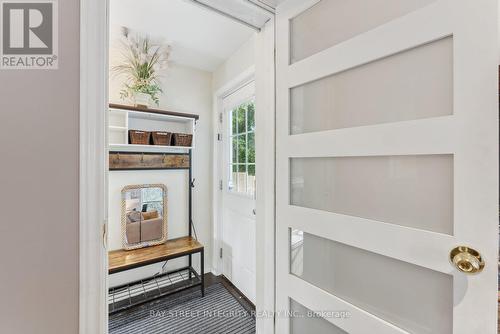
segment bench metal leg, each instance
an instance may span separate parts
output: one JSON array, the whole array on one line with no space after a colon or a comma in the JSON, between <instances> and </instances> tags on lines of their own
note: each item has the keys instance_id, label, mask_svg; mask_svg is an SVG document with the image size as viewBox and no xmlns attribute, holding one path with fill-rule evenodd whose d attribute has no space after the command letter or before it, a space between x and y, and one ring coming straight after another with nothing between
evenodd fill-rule
<instances>
[{"instance_id":1,"label":"bench metal leg","mask_svg":"<svg viewBox=\"0 0 500 334\"><path fill-rule=\"evenodd\" d=\"M188 264L189 268L192 268L192 254L189 254L188 259ZM192 277L192 274L190 269L189 274L189 279L193 278Z\"/></svg>"},{"instance_id":2,"label":"bench metal leg","mask_svg":"<svg viewBox=\"0 0 500 334\"><path fill-rule=\"evenodd\" d=\"M206 296L205 295L204 275L204 249L203 249L200 254L201 260L201 267L200 271L201 281L201 287L202 297Z\"/></svg>"}]
</instances>

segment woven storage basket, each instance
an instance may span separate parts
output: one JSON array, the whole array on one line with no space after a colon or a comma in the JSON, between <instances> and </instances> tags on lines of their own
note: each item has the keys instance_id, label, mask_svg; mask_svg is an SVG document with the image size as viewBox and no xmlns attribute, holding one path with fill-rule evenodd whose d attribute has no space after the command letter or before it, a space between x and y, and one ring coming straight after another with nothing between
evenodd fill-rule
<instances>
[{"instance_id":1,"label":"woven storage basket","mask_svg":"<svg viewBox=\"0 0 500 334\"><path fill-rule=\"evenodd\" d=\"M174 146L179 146L190 147L192 144L193 135L191 134L174 133L173 136L173 140L172 142Z\"/></svg>"},{"instance_id":2,"label":"woven storage basket","mask_svg":"<svg viewBox=\"0 0 500 334\"><path fill-rule=\"evenodd\" d=\"M146 131L133 130L129 130L129 142L130 144L141 145L149 145L150 141L150 132Z\"/></svg>"},{"instance_id":3,"label":"woven storage basket","mask_svg":"<svg viewBox=\"0 0 500 334\"><path fill-rule=\"evenodd\" d=\"M162 132L156 131L151 133L153 145L170 146L171 144L172 133L168 132Z\"/></svg>"}]
</instances>

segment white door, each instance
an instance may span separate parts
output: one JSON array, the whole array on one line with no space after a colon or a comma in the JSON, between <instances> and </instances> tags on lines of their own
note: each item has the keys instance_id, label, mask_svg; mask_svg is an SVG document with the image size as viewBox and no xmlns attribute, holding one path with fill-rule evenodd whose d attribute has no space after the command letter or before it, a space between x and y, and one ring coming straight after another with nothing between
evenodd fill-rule
<instances>
[{"instance_id":1,"label":"white door","mask_svg":"<svg viewBox=\"0 0 500 334\"><path fill-rule=\"evenodd\" d=\"M277 311L291 310L296 317L277 316L277 333L373 333L496 334L498 219L498 191L497 0L434 0L288 0L277 9ZM481 269L481 261L465 247L453 254L457 267L450 261L450 253L456 246L467 246L479 251L485 266L481 273L465 273ZM311 310L318 312L316 317L307 316Z\"/></svg>"},{"instance_id":2,"label":"white door","mask_svg":"<svg viewBox=\"0 0 500 334\"><path fill-rule=\"evenodd\" d=\"M224 131L222 136L224 149L223 169L222 202L223 212L222 217L223 221L222 232L222 252L223 274L248 298L255 304L256 288L256 278L255 274L256 258L255 189L255 97L255 84L251 82L225 98L223 102L223 122L222 127Z\"/></svg>"}]
</instances>

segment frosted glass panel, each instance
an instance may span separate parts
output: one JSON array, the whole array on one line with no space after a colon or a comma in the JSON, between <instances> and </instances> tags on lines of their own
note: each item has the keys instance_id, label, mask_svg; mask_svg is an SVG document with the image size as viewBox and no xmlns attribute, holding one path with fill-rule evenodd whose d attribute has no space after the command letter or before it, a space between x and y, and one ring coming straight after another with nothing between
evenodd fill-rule
<instances>
[{"instance_id":1,"label":"frosted glass panel","mask_svg":"<svg viewBox=\"0 0 500 334\"><path fill-rule=\"evenodd\" d=\"M290 298L290 310L294 316L290 318L290 334L304 334L308 333L321 334L349 334L343 330L332 324L326 320L313 314L313 312L304 306L297 302Z\"/></svg>"},{"instance_id":2,"label":"frosted glass panel","mask_svg":"<svg viewBox=\"0 0 500 334\"><path fill-rule=\"evenodd\" d=\"M453 155L416 155L410 156L339 157L331 158L292 158L290 162L290 204L298 206L332 212L448 234L453 234Z\"/></svg>"},{"instance_id":3,"label":"frosted glass panel","mask_svg":"<svg viewBox=\"0 0 500 334\"><path fill-rule=\"evenodd\" d=\"M290 134L297 134L343 128L428 118L453 114L453 38L449 37L411 49L325 78L292 88L290 92Z\"/></svg>"},{"instance_id":4,"label":"frosted glass panel","mask_svg":"<svg viewBox=\"0 0 500 334\"><path fill-rule=\"evenodd\" d=\"M452 334L453 298L453 280L451 275L444 274L411 264L349 246L297 230L291 231L292 249L301 249L296 257L291 257L291 273L312 284L352 304L412 333L427 334ZM301 263L298 267L295 262Z\"/></svg>"},{"instance_id":5,"label":"frosted glass panel","mask_svg":"<svg viewBox=\"0 0 500 334\"><path fill-rule=\"evenodd\" d=\"M435 1L435 0L362 0L322 0L317 4L294 18L290 21L291 63L298 61L353 37L420 8Z\"/></svg>"}]
</instances>

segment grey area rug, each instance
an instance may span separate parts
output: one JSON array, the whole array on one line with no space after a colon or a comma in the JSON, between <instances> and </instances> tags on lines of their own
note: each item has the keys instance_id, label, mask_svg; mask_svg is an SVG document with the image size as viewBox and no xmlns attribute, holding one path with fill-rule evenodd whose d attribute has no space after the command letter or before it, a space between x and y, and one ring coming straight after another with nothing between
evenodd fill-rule
<instances>
[{"instance_id":1,"label":"grey area rug","mask_svg":"<svg viewBox=\"0 0 500 334\"><path fill-rule=\"evenodd\" d=\"M255 333L255 318L246 311L243 307L226 289L222 284L218 283L206 288L205 297L201 298L201 293L198 289L191 293L180 296L173 295L162 298L110 316L109 321L109 334L170 334L197 333L204 334Z\"/></svg>"}]
</instances>

